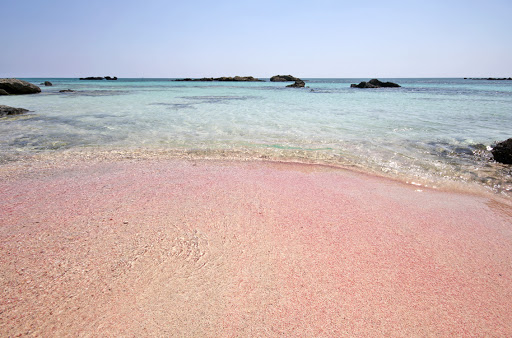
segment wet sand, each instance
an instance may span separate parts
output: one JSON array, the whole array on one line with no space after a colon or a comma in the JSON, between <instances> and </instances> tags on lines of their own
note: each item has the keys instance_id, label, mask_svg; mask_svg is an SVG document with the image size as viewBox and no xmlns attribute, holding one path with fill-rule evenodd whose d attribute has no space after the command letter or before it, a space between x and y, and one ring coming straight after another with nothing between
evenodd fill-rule
<instances>
[{"instance_id":1,"label":"wet sand","mask_svg":"<svg viewBox=\"0 0 512 338\"><path fill-rule=\"evenodd\" d=\"M83 162L48 166L28 165L17 170L0 170L0 336L32 335L41 336L300 336L512 336L512 208L489 197L431 190L377 177L325 166L265 162L165 159Z\"/></svg>"}]
</instances>

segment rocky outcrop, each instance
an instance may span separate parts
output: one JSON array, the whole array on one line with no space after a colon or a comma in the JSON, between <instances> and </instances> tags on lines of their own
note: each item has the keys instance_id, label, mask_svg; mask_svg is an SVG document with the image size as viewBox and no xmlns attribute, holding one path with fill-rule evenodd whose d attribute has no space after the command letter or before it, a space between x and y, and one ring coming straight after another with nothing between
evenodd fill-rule
<instances>
[{"instance_id":1,"label":"rocky outcrop","mask_svg":"<svg viewBox=\"0 0 512 338\"><path fill-rule=\"evenodd\" d=\"M0 105L0 117L3 117L9 115L15 115L22 114L26 112L28 112L28 110L23 108L18 108L2 105Z\"/></svg>"},{"instance_id":2,"label":"rocky outcrop","mask_svg":"<svg viewBox=\"0 0 512 338\"><path fill-rule=\"evenodd\" d=\"M214 81L214 79L212 78L205 78L195 79L189 78L186 78L182 79L177 79L173 81L185 81L185 82L189 81L206 82Z\"/></svg>"},{"instance_id":3,"label":"rocky outcrop","mask_svg":"<svg viewBox=\"0 0 512 338\"><path fill-rule=\"evenodd\" d=\"M234 82L262 82L263 80L258 79L251 76L237 76L233 77L229 77L209 78L192 79L192 78L177 79L174 81L196 81L200 82L213 81Z\"/></svg>"},{"instance_id":4,"label":"rocky outcrop","mask_svg":"<svg viewBox=\"0 0 512 338\"><path fill-rule=\"evenodd\" d=\"M53 86L53 85L50 81L46 81L43 83L41 83L41 85L48 86Z\"/></svg>"},{"instance_id":5,"label":"rocky outcrop","mask_svg":"<svg viewBox=\"0 0 512 338\"><path fill-rule=\"evenodd\" d=\"M37 86L28 82L22 80L11 78L6 79L0 79L0 90L2 90L9 94L14 95L29 94L40 93L41 89Z\"/></svg>"},{"instance_id":6,"label":"rocky outcrop","mask_svg":"<svg viewBox=\"0 0 512 338\"><path fill-rule=\"evenodd\" d=\"M0 95L8 95L10 94L6 91L2 89L0 89Z\"/></svg>"},{"instance_id":7,"label":"rocky outcrop","mask_svg":"<svg viewBox=\"0 0 512 338\"><path fill-rule=\"evenodd\" d=\"M91 77L79 78L79 80L105 80L103 79L108 80L117 80L118 78L114 76L114 77L107 76L105 77Z\"/></svg>"},{"instance_id":8,"label":"rocky outcrop","mask_svg":"<svg viewBox=\"0 0 512 338\"><path fill-rule=\"evenodd\" d=\"M291 82L295 81L300 80L300 79L290 75L275 75L277 76L272 76L270 79L271 82Z\"/></svg>"},{"instance_id":9,"label":"rocky outcrop","mask_svg":"<svg viewBox=\"0 0 512 338\"><path fill-rule=\"evenodd\" d=\"M507 78L494 78L490 77L488 78L470 78L468 79L475 80L481 80L498 81L512 81L512 79L511 77ZM469 78L465 78L463 79L467 79Z\"/></svg>"},{"instance_id":10,"label":"rocky outcrop","mask_svg":"<svg viewBox=\"0 0 512 338\"><path fill-rule=\"evenodd\" d=\"M351 88L381 88L392 87L390 88L397 87L401 87L401 86L395 83L391 82L381 82L381 81L377 79L373 79L367 82L363 81L358 84L351 84Z\"/></svg>"},{"instance_id":11,"label":"rocky outcrop","mask_svg":"<svg viewBox=\"0 0 512 338\"><path fill-rule=\"evenodd\" d=\"M261 82L262 80L255 78L251 76L237 76L233 77L224 77L216 78L213 80L217 81L240 82Z\"/></svg>"},{"instance_id":12,"label":"rocky outcrop","mask_svg":"<svg viewBox=\"0 0 512 338\"><path fill-rule=\"evenodd\" d=\"M66 89L58 91L61 93L74 92L74 90L69 89Z\"/></svg>"},{"instance_id":13,"label":"rocky outcrop","mask_svg":"<svg viewBox=\"0 0 512 338\"><path fill-rule=\"evenodd\" d=\"M305 86L305 85L304 81L303 81L299 79L298 78L295 82L295 83L288 85L285 87L297 88L301 88Z\"/></svg>"},{"instance_id":14,"label":"rocky outcrop","mask_svg":"<svg viewBox=\"0 0 512 338\"><path fill-rule=\"evenodd\" d=\"M497 143L494 147L491 152L493 156L495 161L506 164L512 164L512 138L510 138L502 142Z\"/></svg>"}]
</instances>

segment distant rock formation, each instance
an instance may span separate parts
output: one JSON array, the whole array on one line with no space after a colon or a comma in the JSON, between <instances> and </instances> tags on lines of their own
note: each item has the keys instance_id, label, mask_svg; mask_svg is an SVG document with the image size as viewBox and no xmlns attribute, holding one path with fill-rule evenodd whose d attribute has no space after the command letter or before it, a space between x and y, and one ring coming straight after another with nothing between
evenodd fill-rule
<instances>
[{"instance_id":1,"label":"distant rock formation","mask_svg":"<svg viewBox=\"0 0 512 338\"><path fill-rule=\"evenodd\" d=\"M508 81L512 80L512 78L511 77L507 78L494 78L488 77L490 78L463 78L466 79L477 80L481 80L498 81Z\"/></svg>"},{"instance_id":2,"label":"distant rock formation","mask_svg":"<svg viewBox=\"0 0 512 338\"><path fill-rule=\"evenodd\" d=\"M497 143L495 147L493 148L491 152L493 156L495 161L506 164L512 164L512 138L510 138L502 142Z\"/></svg>"},{"instance_id":3,"label":"distant rock formation","mask_svg":"<svg viewBox=\"0 0 512 338\"><path fill-rule=\"evenodd\" d=\"M53 86L53 84L49 81L46 81L40 85L49 86Z\"/></svg>"},{"instance_id":4,"label":"distant rock formation","mask_svg":"<svg viewBox=\"0 0 512 338\"><path fill-rule=\"evenodd\" d=\"M37 86L28 82L22 80L11 78L0 79L0 90L2 90L8 94L14 95L29 94L40 93L41 89Z\"/></svg>"},{"instance_id":5,"label":"distant rock formation","mask_svg":"<svg viewBox=\"0 0 512 338\"><path fill-rule=\"evenodd\" d=\"M108 80L115 80L119 79L115 76L113 77L107 76L105 77L91 77L79 78L79 80L105 80L103 79Z\"/></svg>"},{"instance_id":6,"label":"distant rock formation","mask_svg":"<svg viewBox=\"0 0 512 338\"><path fill-rule=\"evenodd\" d=\"M351 88L376 88L395 87L401 87L401 86L395 83L389 82L381 82L381 81L377 79L373 79L367 82L363 81L356 85L357 84L351 84Z\"/></svg>"},{"instance_id":7,"label":"distant rock formation","mask_svg":"<svg viewBox=\"0 0 512 338\"><path fill-rule=\"evenodd\" d=\"M0 117L3 117L9 115L15 115L22 114L26 112L28 112L28 110L23 108L17 108L4 105L0 105Z\"/></svg>"},{"instance_id":8,"label":"distant rock formation","mask_svg":"<svg viewBox=\"0 0 512 338\"><path fill-rule=\"evenodd\" d=\"M272 76L270 79L271 82L291 82L295 81L300 80L300 79L290 75L275 75L277 76Z\"/></svg>"},{"instance_id":9,"label":"distant rock formation","mask_svg":"<svg viewBox=\"0 0 512 338\"><path fill-rule=\"evenodd\" d=\"M258 79L251 76L237 76L233 77L229 77L209 78L192 79L192 78L177 79L174 81L192 81L205 82L213 81L234 82L262 82L263 80Z\"/></svg>"},{"instance_id":10,"label":"distant rock formation","mask_svg":"<svg viewBox=\"0 0 512 338\"><path fill-rule=\"evenodd\" d=\"M301 88L305 86L304 80L303 82L301 79L297 79L295 82L295 83L288 85L285 87L297 88Z\"/></svg>"},{"instance_id":11,"label":"distant rock formation","mask_svg":"<svg viewBox=\"0 0 512 338\"><path fill-rule=\"evenodd\" d=\"M173 81L185 81L185 82L189 81L206 82L214 81L214 79L212 78L205 78L195 79L189 78L186 78L182 79L177 79Z\"/></svg>"},{"instance_id":12,"label":"distant rock formation","mask_svg":"<svg viewBox=\"0 0 512 338\"><path fill-rule=\"evenodd\" d=\"M66 89L58 91L61 93L74 92L74 90L69 89Z\"/></svg>"}]
</instances>

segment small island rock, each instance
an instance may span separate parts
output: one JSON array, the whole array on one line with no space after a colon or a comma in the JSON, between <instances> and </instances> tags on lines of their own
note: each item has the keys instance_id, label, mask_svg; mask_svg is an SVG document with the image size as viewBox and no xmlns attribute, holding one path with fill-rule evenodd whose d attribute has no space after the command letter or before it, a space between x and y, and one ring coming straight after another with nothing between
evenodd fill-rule
<instances>
[{"instance_id":1,"label":"small island rock","mask_svg":"<svg viewBox=\"0 0 512 338\"><path fill-rule=\"evenodd\" d=\"M28 110L23 108L17 108L4 105L0 105L0 117L3 117L9 115L15 115L22 114L26 112L28 112Z\"/></svg>"},{"instance_id":2,"label":"small island rock","mask_svg":"<svg viewBox=\"0 0 512 338\"><path fill-rule=\"evenodd\" d=\"M44 84L44 86L53 86L53 85L50 81L46 81L42 84Z\"/></svg>"},{"instance_id":3,"label":"small island rock","mask_svg":"<svg viewBox=\"0 0 512 338\"><path fill-rule=\"evenodd\" d=\"M189 78L179 79L173 80L176 81L189 81L208 82L212 81L231 82L262 82L263 80L258 79L251 76L236 76L234 77L230 77L208 78L203 78L195 79Z\"/></svg>"},{"instance_id":4,"label":"small island rock","mask_svg":"<svg viewBox=\"0 0 512 338\"><path fill-rule=\"evenodd\" d=\"M502 142L497 143L495 147L493 148L491 152L493 156L495 161L498 162L506 164L512 164L512 138L510 138Z\"/></svg>"},{"instance_id":5,"label":"small island rock","mask_svg":"<svg viewBox=\"0 0 512 338\"><path fill-rule=\"evenodd\" d=\"M397 87L401 87L401 86L395 83L391 82L381 82L381 81L377 79L373 79L367 82L363 81L358 84L351 84L351 88L374 88Z\"/></svg>"},{"instance_id":6,"label":"small island rock","mask_svg":"<svg viewBox=\"0 0 512 338\"><path fill-rule=\"evenodd\" d=\"M0 80L0 89L8 93L13 95L28 94L40 93L41 89L37 86L28 82L22 80L11 78L4 78Z\"/></svg>"},{"instance_id":7,"label":"small island rock","mask_svg":"<svg viewBox=\"0 0 512 338\"><path fill-rule=\"evenodd\" d=\"M275 75L277 76L272 76L270 79L271 82L290 82L300 80L300 79L290 75Z\"/></svg>"}]
</instances>

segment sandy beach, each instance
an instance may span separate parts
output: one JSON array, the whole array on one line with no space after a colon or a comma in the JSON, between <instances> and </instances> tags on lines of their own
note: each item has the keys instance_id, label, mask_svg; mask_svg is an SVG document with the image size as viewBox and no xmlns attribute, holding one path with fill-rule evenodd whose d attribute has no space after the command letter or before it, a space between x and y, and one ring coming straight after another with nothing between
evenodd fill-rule
<instances>
[{"instance_id":1,"label":"sandy beach","mask_svg":"<svg viewBox=\"0 0 512 338\"><path fill-rule=\"evenodd\" d=\"M173 336L206 337L299 336L306 337L379 336L512 336L512 206L491 197L434 190L333 167L279 162L172 159L118 160L12 164L0 170L0 336Z\"/></svg>"}]
</instances>

